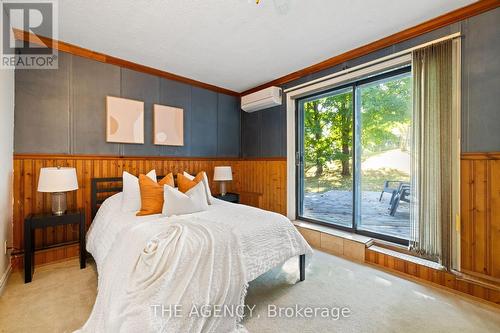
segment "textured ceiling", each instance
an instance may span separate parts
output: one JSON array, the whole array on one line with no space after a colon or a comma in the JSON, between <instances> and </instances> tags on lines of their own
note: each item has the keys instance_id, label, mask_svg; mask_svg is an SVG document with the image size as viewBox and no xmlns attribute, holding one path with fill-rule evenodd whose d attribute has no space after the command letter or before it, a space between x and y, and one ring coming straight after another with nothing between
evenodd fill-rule
<instances>
[{"instance_id":1,"label":"textured ceiling","mask_svg":"<svg viewBox=\"0 0 500 333\"><path fill-rule=\"evenodd\" d=\"M248 0L65 0L59 2L59 39L69 43L239 92L371 42L473 2L469 0L288 0L261 0L259 6Z\"/></svg>"}]
</instances>

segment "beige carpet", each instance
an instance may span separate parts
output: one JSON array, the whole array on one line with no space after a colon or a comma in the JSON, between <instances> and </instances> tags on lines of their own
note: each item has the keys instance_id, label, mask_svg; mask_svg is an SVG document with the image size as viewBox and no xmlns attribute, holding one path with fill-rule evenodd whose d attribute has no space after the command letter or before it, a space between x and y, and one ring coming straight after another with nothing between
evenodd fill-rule
<instances>
[{"instance_id":1,"label":"beige carpet","mask_svg":"<svg viewBox=\"0 0 500 333\"><path fill-rule=\"evenodd\" d=\"M252 318L248 318L243 322L250 332L461 332L500 332L500 311L496 308L488 306L440 289L418 284L384 272L367 265L358 264L316 250L307 274L306 281L296 284L297 272L297 259L292 260L252 282L247 295L247 304L255 307ZM0 332L70 332L84 323L92 307L96 291L96 273L93 265L88 265L85 270L79 270L77 260L37 268L32 284L23 284L22 272L13 273L0 300ZM283 311L284 318L268 318L268 304L273 304L284 309L288 307L309 307L349 308L351 313L349 317L336 320L329 318L299 318L289 319Z\"/></svg>"}]
</instances>

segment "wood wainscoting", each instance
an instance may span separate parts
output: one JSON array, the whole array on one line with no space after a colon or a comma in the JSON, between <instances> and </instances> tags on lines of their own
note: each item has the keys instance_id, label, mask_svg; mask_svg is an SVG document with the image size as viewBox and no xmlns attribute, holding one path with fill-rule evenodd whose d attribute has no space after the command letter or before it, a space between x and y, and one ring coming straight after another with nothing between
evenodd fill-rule
<instances>
[{"instance_id":1,"label":"wood wainscoting","mask_svg":"<svg viewBox=\"0 0 500 333\"><path fill-rule=\"evenodd\" d=\"M482 281L472 280L460 274L455 274L442 270L437 269L408 260L403 259L399 256L390 254L375 250L376 247L367 247L365 255L365 261L367 263L382 267L387 270L408 277L412 278L425 283L430 283L436 286L442 287L484 300L500 305L500 289L494 285L480 282Z\"/></svg>"},{"instance_id":2,"label":"wood wainscoting","mask_svg":"<svg viewBox=\"0 0 500 333\"><path fill-rule=\"evenodd\" d=\"M133 174L144 173L154 168L158 174L187 171L193 174L204 169L212 180L214 165L232 165L234 179L228 190L240 193L240 199L242 203L285 214L286 210L286 160L282 158L271 159L203 158L149 157L77 156L60 155L56 156L42 155L14 155L14 216L13 223L14 255L13 266L18 266L22 262L23 248L23 221L28 214L50 211L50 196L36 191L40 167L49 166L71 166L77 168L80 190L68 194L68 208L81 208L85 210L87 218L87 228L90 224L90 179L97 177L119 177L124 170ZM415 265L382 253L367 250L365 258L367 262L409 275L500 304L500 153L469 153L462 155L461 169L461 272L464 276L457 277L450 274L423 267L417 269ZM77 240L77 229L70 226L38 231L36 246L46 246L58 242ZM36 265L78 256L78 244L39 252L35 256ZM213 193L217 192L217 186L212 181L211 186Z\"/></svg>"},{"instance_id":3,"label":"wood wainscoting","mask_svg":"<svg viewBox=\"0 0 500 333\"><path fill-rule=\"evenodd\" d=\"M228 191L240 192L240 199L242 203L283 214L286 214L286 158L263 159L209 158L160 157L129 157L73 155L14 155L14 205L13 228L13 266L21 267L23 255L23 236L24 218L33 213L50 212L51 207L50 195L37 192L37 185L40 168L52 166L68 166L76 168L80 188L76 191L68 193L68 209L85 209L87 229L91 225L90 210L91 191L90 182L92 178L121 176L123 171L127 171L133 174L145 173L152 169L156 169L158 175L187 171L193 174L203 170L208 173L209 179L213 179L213 170L215 166L228 165L232 167L233 173L233 181L229 184ZM78 234L77 227L65 226L43 230L37 230L36 238L37 242L36 247L49 246L55 243L75 241ZM78 244L36 252L34 264L42 264L78 256ZM217 184L211 181L211 189L213 193L218 193Z\"/></svg>"},{"instance_id":4,"label":"wood wainscoting","mask_svg":"<svg viewBox=\"0 0 500 333\"><path fill-rule=\"evenodd\" d=\"M500 305L500 153L463 153L461 157L461 187L460 192L461 215L460 220L461 242L461 271L455 274L413 263L397 257L375 251L369 248L366 249L366 262L380 266L390 270L483 299Z\"/></svg>"},{"instance_id":5,"label":"wood wainscoting","mask_svg":"<svg viewBox=\"0 0 500 333\"><path fill-rule=\"evenodd\" d=\"M461 272L489 280L500 284L500 153L471 153L462 155L461 168Z\"/></svg>"}]
</instances>

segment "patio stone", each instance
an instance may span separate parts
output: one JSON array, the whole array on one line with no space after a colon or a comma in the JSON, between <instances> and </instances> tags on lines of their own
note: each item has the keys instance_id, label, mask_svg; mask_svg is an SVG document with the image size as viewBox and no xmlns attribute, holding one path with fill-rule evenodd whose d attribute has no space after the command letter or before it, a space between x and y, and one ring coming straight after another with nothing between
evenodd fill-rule
<instances>
[{"instance_id":1,"label":"patio stone","mask_svg":"<svg viewBox=\"0 0 500 333\"><path fill-rule=\"evenodd\" d=\"M404 239L408 239L410 234L410 208L408 203L401 201L394 217L389 215L389 208L390 194L385 193L382 200L379 203L380 192L363 191L361 203L361 221L358 221L358 228L373 232L384 234ZM303 215L310 218L350 227L352 223L353 201L353 193L350 191L343 191L332 190L322 193L305 193L304 202L304 211Z\"/></svg>"}]
</instances>

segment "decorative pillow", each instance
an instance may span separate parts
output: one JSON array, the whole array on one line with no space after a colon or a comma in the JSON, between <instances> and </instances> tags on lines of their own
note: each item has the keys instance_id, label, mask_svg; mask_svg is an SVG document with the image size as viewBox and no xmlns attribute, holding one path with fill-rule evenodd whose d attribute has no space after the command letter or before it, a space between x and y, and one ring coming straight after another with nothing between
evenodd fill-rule
<instances>
[{"instance_id":1,"label":"decorative pillow","mask_svg":"<svg viewBox=\"0 0 500 333\"><path fill-rule=\"evenodd\" d=\"M139 182L141 198L141 210L135 215L142 216L162 213L162 210L164 198L164 185L175 187L173 174L171 172L161 180L157 184L157 182L142 174L139 177Z\"/></svg>"},{"instance_id":2,"label":"decorative pillow","mask_svg":"<svg viewBox=\"0 0 500 333\"><path fill-rule=\"evenodd\" d=\"M164 201L162 214L167 216L188 214L206 210L208 206L206 199L204 187L203 183L199 182L185 193L183 193L169 186L164 186Z\"/></svg>"},{"instance_id":3,"label":"decorative pillow","mask_svg":"<svg viewBox=\"0 0 500 333\"><path fill-rule=\"evenodd\" d=\"M209 205L213 204L213 197L212 197L208 179L206 172L202 171L203 175L203 181L205 188L207 202ZM186 177L191 180L193 180L195 177L184 171L183 174Z\"/></svg>"},{"instance_id":4,"label":"decorative pillow","mask_svg":"<svg viewBox=\"0 0 500 333\"><path fill-rule=\"evenodd\" d=\"M141 206L141 198L140 191L139 182L138 178L125 171L123 173L123 186L122 207L122 211L127 212L136 212L140 210ZM154 169L145 175L156 182L156 173Z\"/></svg>"},{"instance_id":5,"label":"decorative pillow","mask_svg":"<svg viewBox=\"0 0 500 333\"><path fill-rule=\"evenodd\" d=\"M192 188L200 182L202 182L203 178L203 174L200 172L192 179L190 179L182 174L178 173L177 176L177 183L179 191L183 193L187 192L188 190Z\"/></svg>"}]
</instances>

